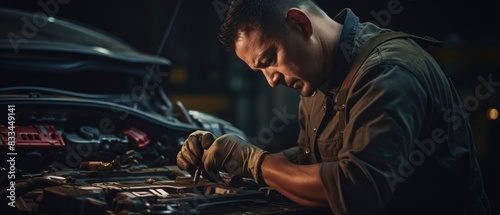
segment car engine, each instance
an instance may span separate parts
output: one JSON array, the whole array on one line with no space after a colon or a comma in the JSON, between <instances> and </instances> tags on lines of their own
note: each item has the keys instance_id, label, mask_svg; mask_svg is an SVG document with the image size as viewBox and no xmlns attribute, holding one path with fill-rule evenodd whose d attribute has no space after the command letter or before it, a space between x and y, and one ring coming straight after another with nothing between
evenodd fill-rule
<instances>
[{"instance_id":1,"label":"car engine","mask_svg":"<svg viewBox=\"0 0 500 215\"><path fill-rule=\"evenodd\" d=\"M19 109L20 118L14 129L16 139L15 153L10 152L9 138L11 130L8 124L0 124L0 144L2 155L0 174L2 189L2 196L7 196L1 206L7 210L15 209L16 214L174 214L250 214L311 213L307 209L292 202L271 188L249 179L220 172L221 182L213 182L202 178L196 185L188 173L177 168L174 158L186 134L180 131L150 131L148 127L118 126L112 132L104 133L97 124L98 121L88 117L84 120L80 118L72 119L73 112L32 112Z\"/></svg>"}]
</instances>

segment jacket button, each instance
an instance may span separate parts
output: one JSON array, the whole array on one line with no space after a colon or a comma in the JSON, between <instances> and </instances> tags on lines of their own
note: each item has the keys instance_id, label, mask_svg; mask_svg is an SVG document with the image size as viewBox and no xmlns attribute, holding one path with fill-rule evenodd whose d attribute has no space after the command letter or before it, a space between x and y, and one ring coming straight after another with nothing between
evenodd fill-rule
<instances>
[{"instance_id":1,"label":"jacket button","mask_svg":"<svg viewBox=\"0 0 500 215\"><path fill-rule=\"evenodd\" d=\"M315 126L313 129L313 132L317 132L315 131L317 130Z\"/></svg>"},{"instance_id":2,"label":"jacket button","mask_svg":"<svg viewBox=\"0 0 500 215\"><path fill-rule=\"evenodd\" d=\"M309 154L311 150L310 149L308 146L305 150L305 154Z\"/></svg>"}]
</instances>

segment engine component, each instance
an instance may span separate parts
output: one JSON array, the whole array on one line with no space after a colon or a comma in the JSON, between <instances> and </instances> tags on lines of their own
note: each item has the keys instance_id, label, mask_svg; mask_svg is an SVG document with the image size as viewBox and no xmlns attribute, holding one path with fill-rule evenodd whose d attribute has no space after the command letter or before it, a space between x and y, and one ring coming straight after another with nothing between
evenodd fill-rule
<instances>
[{"instance_id":1,"label":"engine component","mask_svg":"<svg viewBox=\"0 0 500 215\"><path fill-rule=\"evenodd\" d=\"M72 152L77 155L83 161L92 161L111 160L115 158L116 156L126 152L129 148L129 142L128 138L114 134L110 133L102 133L97 127L91 126L80 126L77 131L65 131L63 136L67 145L72 148L67 151Z\"/></svg>"},{"instance_id":2,"label":"engine component","mask_svg":"<svg viewBox=\"0 0 500 215\"><path fill-rule=\"evenodd\" d=\"M106 214L107 206L104 192L100 187L84 186L61 185L63 186L56 186L48 187L43 189L43 198L40 205L39 211L50 211L50 214L58 215L77 214Z\"/></svg>"},{"instance_id":3,"label":"engine component","mask_svg":"<svg viewBox=\"0 0 500 215\"><path fill-rule=\"evenodd\" d=\"M100 171L109 170L113 168L113 162L92 161L91 161L85 161L80 164L80 168L81 170Z\"/></svg>"},{"instance_id":4,"label":"engine component","mask_svg":"<svg viewBox=\"0 0 500 215\"><path fill-rule=\"evenodd\" d=\"M66 146L61 136L53 125L31 125L29 126L16 126L14 130L16 135L16 147L24 147L28 146L43 147L60 148ZM9 129L4 125L0 125L0 142L2 146L6 146L8 142L8 135Z\"/></svg>"},{"instance_id":5,"label":"engine component","mask_svg":"<svg viewBox=\"0 0 500 215\"><path fill-rule=\"evenodd\" d=\"M118 154L115 159L109 162L97 161L85 161L80 163L79 169L83 170L96 171L105 171L110 170L114 168L129 168L133 165L139 165L139 161L136 160L133 155L128 156L123 160L127 163L125 164L121 164L122 160ZM135 152L131 150L127 151L126 155L133 154ZM134 154L139 154L140 153L136 153Z\"/></svg>"},{"instance_id":6,"label":"engine component","mask_svg":"<svg viewBox=\"0 0 500 215\"><path fill-rule=\"evenodd\" d=\"M88 140L99 140L101 136L101 134L100 130L95 127L89 126L81 126L79 129L79 134L80 134L85 138Z\"/></svg>"},{"instance_id":7,"label":"engine component","mask_svg":"<svg viewBox=\"0 0 500 215\"><path fill-rule=\"evenodd\" d=\"M14 151L17 153L16 159L18 160L17 165L19 166L16 168L24 174L33 174L41 172L44 166L49 165L54 159L54 155L64 149L65 143L59 132L58 132L54 126L50 125L36 125L20 126L16 125L14 129L15 137L15 145L11 146L8 145L9 135L9 131L8 127L4 125L0 125L0 148L3 152ZM2 161L2 166L7 166L5 163L8 157L5 157ZM2 153L2 157L8 153ZM14 147L12 151L10 147Z\"/></svg>"},{"instance_id":8,"label":"engine component","mask_svg":"<svg viewBox=\"0 0 500 215\"><path fill-rule=\"evenodd\" d=\"M123 132L129 139L133 147L140 148L147 146L150 142L150 141L147 136L147 134L140 130L134 127L131 128Z\"/></svg>"}]
</instances>

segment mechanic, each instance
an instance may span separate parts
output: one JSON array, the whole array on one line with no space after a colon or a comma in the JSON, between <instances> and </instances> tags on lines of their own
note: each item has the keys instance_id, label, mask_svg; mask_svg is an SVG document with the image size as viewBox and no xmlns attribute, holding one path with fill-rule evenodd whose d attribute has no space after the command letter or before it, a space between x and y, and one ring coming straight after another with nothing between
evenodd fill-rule
<instances>
[{"instance_id":1,"label":"mechanic","mask_svg":"<svg viewBox=\"0 0 500 215\"><path fill-rule=\"evenodd\" d=\"M288 198L302 205L327 209L336 214L490 214L490 206L483 187L483 181L475 153L471 130L459 98L454 88L438 65L420 44L432 44L432 40L413 38L396 38L377 45L360 65L356 75L349 75L357 57L371 38L392 31L369 22L360 23L358 17L347 7L332 19L311 0L234 0L221 27L219 38L227 50L232 51L253 70L262 72L272 88L281 84L299 91L301 97L299 105L299 121L300 131L297 146L273 155L233 135L224 135L217 138L205 131L196 131L187 138L177 156L178 167L191 172L201 166L205 171L204 176L216 181L218 171L233 173L252 178L275 189Z\"/></svg>"}]
</instances>

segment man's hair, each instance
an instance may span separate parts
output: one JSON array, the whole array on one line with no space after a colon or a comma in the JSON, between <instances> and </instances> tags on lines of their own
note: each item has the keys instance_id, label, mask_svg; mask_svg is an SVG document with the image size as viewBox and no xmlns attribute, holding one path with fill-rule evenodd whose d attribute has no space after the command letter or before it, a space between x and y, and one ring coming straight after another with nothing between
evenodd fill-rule
<instances>
[{"instance_id":1,"label":"man's hair","mask_svg":"<svg viewBox=\"0 0 500 215\"><path fill-rule=\"evenodd\" d=\"M315 0L233 0L225 19L220 28L220 31L218 37L219 40L227 51L233 51L236 38L239 30L248 31L255 29L260 29L269 32L288 34L285 24L286 12L291 8L295 7L299 8L303 8L315 15L322 16L322 11L314 1Z\"/></svg>"}]
</instances>

